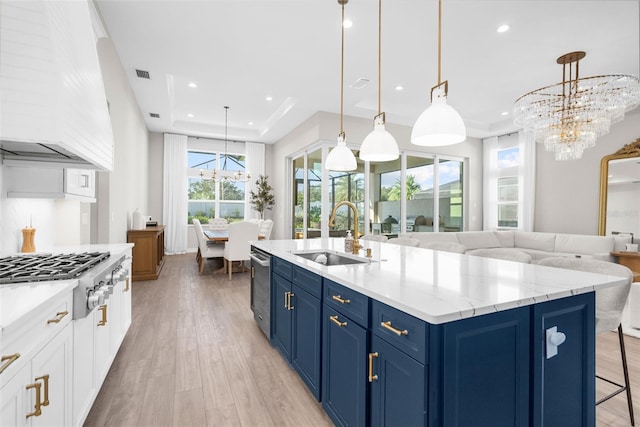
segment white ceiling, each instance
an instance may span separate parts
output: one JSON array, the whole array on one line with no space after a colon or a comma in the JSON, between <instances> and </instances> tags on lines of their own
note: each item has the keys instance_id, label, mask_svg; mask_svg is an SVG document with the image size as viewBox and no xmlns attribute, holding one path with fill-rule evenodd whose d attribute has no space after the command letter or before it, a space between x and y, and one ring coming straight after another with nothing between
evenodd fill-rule
<instances>
[{"instance_id":1,"label":"white ceiling","mask_svg":"<svg viewBox=\"0 0 640 427\"><path fill-rule=\"evenodd\" d=\"M340 112L340 5L334 0L95 0L107 30L114 43L149 129L155 132L170 132L204 137L224 138L224 106L229 105L228 139L270 143L276 142L317 111ZM514 130L511 117L500 114L511 109L515 100L524 93L562 80L562 70L555 58L570 51L583 50L588 54L580 63L580 75L640 74L640 1L514 0L443 0L442 47L442 80L449 80L449 102L464 118L468 135L481 138ZM419 114L429 105L429 89L437 84L437 0L384 0L382 22L382 108L389 122L412 126ZM345 30L345 115L372 119L377 112L377 0L351 0L345 7L345 16L353 21L353 27ZM371 82L360 90L347 85L362 77ZM150 71L150 80L137 79L135 69ZM511 26L508 32L499 34L495 29L505 23ZM159 113L160 119L151 118L148 113ZM397 84L405 88L400 92L394 89ZM198 88L187 87L193 81Z\"/></svg>"}]
</instances>

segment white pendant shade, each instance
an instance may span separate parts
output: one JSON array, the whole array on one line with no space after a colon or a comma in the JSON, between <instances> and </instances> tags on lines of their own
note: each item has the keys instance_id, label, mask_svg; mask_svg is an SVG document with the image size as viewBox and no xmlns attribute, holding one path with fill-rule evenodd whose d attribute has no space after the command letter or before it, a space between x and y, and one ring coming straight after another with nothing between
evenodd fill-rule
<instances>
[{"instance_id":1,"label":"white pendant shade","mask_svg":"<svg viewBox=\"0 0 640 427\"><path fill-rule=\"evenodd\" d=\"M466 129L462 118L454 108L448 105L444 96L434 96L432 103L418 118L413 128L411 136L411 142L416 145L425 146L444 146L459 143L466 139Z\"/></svg>"},{"instance_id":2,"label":"white pendant shade","mask_svg":"<svg viewBox=\"0 0 640 427\"><path fill-rule=\"evenodd\" d=\"M374 120L374 130L367 135L361 146L359 156L361 160L373 162L381 162L395 160L399 157L399 150L397 142L391 134L386 130L385 123L377 118Z\"/></svg>"},{"instance_id":3,"label":"white pendant shade","mask_svg":"<svg viewBox=\"0 0 640 427\"><path fill-rule=\"evenodd\" d=\"M352 151L346 145L345 139L341 134L338 138L337 146L330 151L326 159L325 168L332 171L351 171L357 169L357 161Z\"/></svg>"}]
</instances>

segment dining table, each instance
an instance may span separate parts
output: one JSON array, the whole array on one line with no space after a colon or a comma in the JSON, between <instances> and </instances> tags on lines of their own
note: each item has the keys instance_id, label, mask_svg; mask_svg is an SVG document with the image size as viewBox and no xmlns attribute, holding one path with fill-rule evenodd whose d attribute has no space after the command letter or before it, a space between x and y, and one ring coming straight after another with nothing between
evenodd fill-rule
<instances>
[{"instance_id":1,"label":"dining table","mask_svg":"<svg viewBox=\"0 0 640 427\"><path fill-rule=\"evenodd\" d=\"M229 234L228 230L203 230L204 234L207 236L208 240L218 243L225 242L229 240ZM265 236L260 234L258 237L259 240L264 240Z\"/></svg>"}]
</instances>

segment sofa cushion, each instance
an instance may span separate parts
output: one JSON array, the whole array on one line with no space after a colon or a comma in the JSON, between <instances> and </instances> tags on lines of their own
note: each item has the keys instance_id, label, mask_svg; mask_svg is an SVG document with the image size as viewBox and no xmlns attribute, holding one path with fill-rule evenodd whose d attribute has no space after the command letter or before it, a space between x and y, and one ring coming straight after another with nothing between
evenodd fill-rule
<instances>
[{"instance_id":1,"label":"sofa cushion","mask_svg":"<svg viewBox=\"0 0 640 427\"><path fill-rule=\"evenodd\" d=\"M515 235L514 231L495 231L494 233L496 237L500 243L500 246L506 248L513 248L515 245Z\"/></svg>"},{"instance_id":2,"label":"sofa cushion","mask_svg":"<svg viewBox=\"0 0 640 427\"><path fill-rule=\"evenodd\" d=\"M531 263L532 257L528 254L523 251L518 250L514 248L480 248L465 252L466 254L471 255L482 257L494 258L525 263Z\"/></svg>"},{"instance_id":3,"label":"sofa cushion","mask_svg":"<svg viewBox=\"0 0 640 427\"><path fill-rule=\"evenodd\" d=\"M614 250L615 239L611 236L596 236L584 235L562 234L556 234L556 237L554 251L557 252L580 254L605 253Z\"/></svg>"},{"instance_id":4,"label":"sofa cushion","mask_svg":"<svg viewBox=\"0 0 640 427\"><path fill-rule=\"evenodd\" d=\"M455 234L459 243L463 245L469 250L484 248L494 248L501 247L500 242L494 233L489 231L480 231L476 232L460 232Z\"/></svg>"},{"instance_id":5,"label":"sofa cushion","mask_svg":"<svg viewBox=\"0 0 640 427\"><path fill-rule=\"evenodd\" d=\"M398 235L399 238L406 237L414 238L420 240L420 243L439 242L450 242L459 243L456 237L456 233L434 232L403 232Z\"/></svg>"},{"instance_id":6,"label":"sofa cushion","mask_svg":"<svg viewBox=\"0 0 640 427\"><path fill-rule=\"evenodd\" d=\"M556 234L552 233L532 232L528 232L516 231L514 238L514 246L518 248L523 248L549 252L554 252L555 238Z\"/></svg>"},{"instance_id":7,"label":"sofa cushion","mask_svg":"<svg viewBox=\"0 0 640 427\"><path fill-rule=\"evenodd\" d=\"M444 242L421 242L419 247L436 250L456 253L463 254L466 252L466 247L460 243L454 242Z\"/></svg>"}]
</instances>

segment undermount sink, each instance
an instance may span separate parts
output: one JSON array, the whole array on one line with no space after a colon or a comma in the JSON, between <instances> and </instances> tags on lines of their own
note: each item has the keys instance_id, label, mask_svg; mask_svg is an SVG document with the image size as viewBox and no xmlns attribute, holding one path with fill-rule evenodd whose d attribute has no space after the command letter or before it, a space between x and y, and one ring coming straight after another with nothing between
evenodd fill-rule
<instances>
[{"instance_id":1,"label":"undermount sink","mask_svg":"<svg viewBox=\"0 0 640 427\"><path fill-rule=\"evenodd\" d=\"M341 254L337 252L324 250L317 251L302 251L292 252L293 255L296 255L312 261L322 265L331 266L342 265L365 264L369 264L372 260L365 258L360 258L354 255Z\"/></svg>"}]
</instances>

